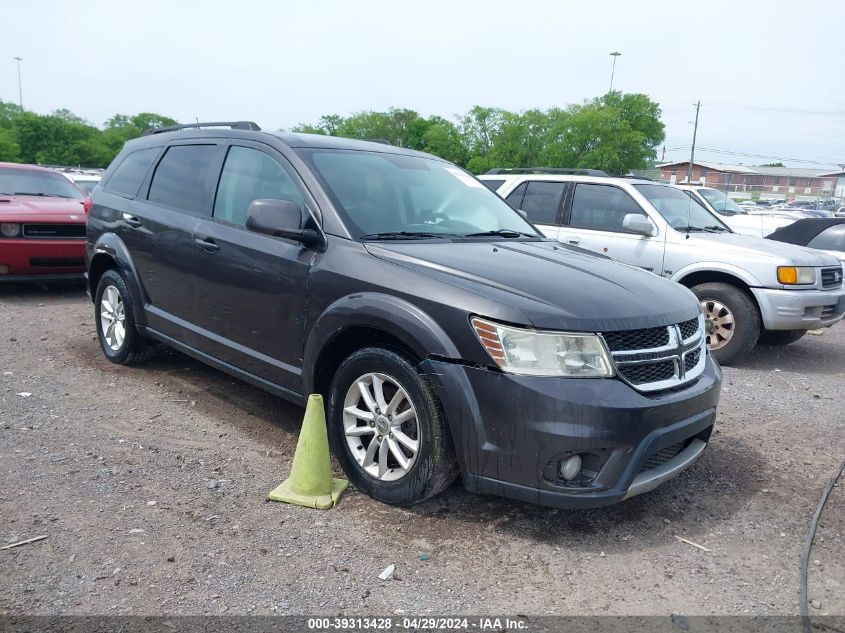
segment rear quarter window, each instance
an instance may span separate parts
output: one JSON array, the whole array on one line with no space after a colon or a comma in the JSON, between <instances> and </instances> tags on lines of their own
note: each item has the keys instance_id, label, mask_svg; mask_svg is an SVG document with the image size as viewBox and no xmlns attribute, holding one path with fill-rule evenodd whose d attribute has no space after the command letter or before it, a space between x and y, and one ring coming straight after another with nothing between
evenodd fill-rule
<instances>
[{"instance_id":1,"label":"rear quarter window","mask_svg":"<svg viewBox=\"0 0 845 633\"><path fill-rule=\"evenodd\" d=\"M129 153L119 164L104 186L104 190L125 197L133 197L137 194L142 182L161 148L146 148Z\"/></svg>"}]
</instances>

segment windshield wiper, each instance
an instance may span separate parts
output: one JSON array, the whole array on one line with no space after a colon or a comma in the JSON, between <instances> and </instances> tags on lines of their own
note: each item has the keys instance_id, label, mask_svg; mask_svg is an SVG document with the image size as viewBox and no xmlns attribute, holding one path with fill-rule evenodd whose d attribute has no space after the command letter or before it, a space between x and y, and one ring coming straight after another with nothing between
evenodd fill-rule
<instances>
[{"instance_id":1,"label":"windshield wiper","mask_svg":"<svg viewBox=\"0 0 845 633\"><path fill-rule=\"evenodd\" d=\"M361 236L360 240L395 240L418 239L445 238L457 237L457 235L448 233L423 232L419 231L393 231L391 232L386 232L367 234Z\"/></svg>"},{"instance_id":2,"label":"windshield wiper","mask_svg":"<svg viewBox=\"0 0 845 633\"><path fill-rule=\"evenodd\" d=\"M481 232L465 234L464 237L487 237L485 236L496 237L514 238L523 237L540 237L539 235L522 232L510 229L500 229L496 230L493 230Z\"/></svg>"},{"instance_id":3,"label":"windshield wiper","mask_svg":"<svg viewBox=\"0 0 845 633\"><path fill-rule=\"evenodd\" d=\"M64 196L57 194L51 194L40 192L15 192L11 195L26 196L53 197L68 198L70 196Z\"/></svg>"},{"instance_id":4,"label":"windshield wiper","mask_svg":"<svg viewBox=\"0 0 845 633\"><path fill-rule=\"evenodd\" d=\"M706 227L692 226L689 226L678 229L679 230L687 233L694 232L699 232L718 233L723 231L723 229L717 229L717 227Z\"/></svg>"}]
</instances>

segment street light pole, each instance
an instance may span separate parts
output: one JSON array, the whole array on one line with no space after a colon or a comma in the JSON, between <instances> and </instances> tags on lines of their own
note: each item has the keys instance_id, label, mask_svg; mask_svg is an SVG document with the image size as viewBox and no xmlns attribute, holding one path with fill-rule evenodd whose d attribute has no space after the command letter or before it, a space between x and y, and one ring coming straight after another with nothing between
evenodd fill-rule
<instances>
[{"instance_id":1,"label":"street light pole","mask_svg":"<svg viewBox=\"0 0 845 633\"><path fill-rule=\"evenodd\" d=\"M610 53L613 58L612 70L610 83L610 87L609 92L613 92L613 82L614 78L616 61L619 56L621 56L621 52L615 51Z\"/></svg>"},{"instance_id":2,"label":"street light pole","mask_svg":"<svg viewBox=\"0 0 845 633\"><path fill-rule=\"evenodd\" d=\"M695 147L699 114L701 104L700 100L695 104L696 110L696 114L695 119L693 136L691 150L690 160L688 165L687 180L687 184L691 184L691 180L693 165Z\"/></svg>"},{"instance_id":3,"label":"street light pole","mask_svg":"<svg viewBox=\"0 0 845 633\"><path fill-rule=\"evenodd\" d=\"M23 113L22 91L21 74L21 65L22 58L18 57L13 58L17 63L17 67L19 90L19 100L20 112Z\"/></svg>"}]
</instances>

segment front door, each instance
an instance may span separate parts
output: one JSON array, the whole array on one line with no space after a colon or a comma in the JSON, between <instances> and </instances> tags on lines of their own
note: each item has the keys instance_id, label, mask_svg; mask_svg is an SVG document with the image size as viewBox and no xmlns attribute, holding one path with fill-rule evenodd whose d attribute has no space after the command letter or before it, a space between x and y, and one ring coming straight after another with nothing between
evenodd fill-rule
<instances>
[{"instance_id":1,"label":"front door","mask_svg":"<svg viewBox=\"0 0 845 633\"><path fill-rule=\"evenodd\" d=\"M577 183L558 238L561 242L575 244L592 251L606 255L657 274L662 274L665 245L665 236L661 234L655 225L655 235L649 236L628 232L623 226L623 218L628 214L648 215L632 197L621 188L613 185L586 183Z\"/></svg>"},{"instance_id":2,"label":"front door","mask_svg":"<svg viewBox=\"0 0 845 633\"><path fill-rule=\"evenodd\" d=\"M257 144L240 143L228 149L217 187L212 216L199 222L194 231L197 336L199 349L217 359L288 389L300 392L307 274L316 253L296 242L248 231L245 226L249 205L255 199L278 199L296 202L307 216L304 190L295 174L282 156Z\"/></svg>"}]
</instances>

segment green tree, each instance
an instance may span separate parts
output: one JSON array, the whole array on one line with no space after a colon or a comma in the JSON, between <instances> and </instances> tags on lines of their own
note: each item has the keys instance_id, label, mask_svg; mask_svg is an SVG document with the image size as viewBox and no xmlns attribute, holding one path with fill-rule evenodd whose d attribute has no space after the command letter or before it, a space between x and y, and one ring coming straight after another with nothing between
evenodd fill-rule
<instances>
[{"instance_id":1,"label":"green tree","mask_svg":"<svg viewBox=\"0 0 845 633\"><path fill-rule=\"evenodd\" d=\"M20 162L20 148L16 141L13 133L11 130L0 127L0 162Z\"/></svg>"}]
</instances>

